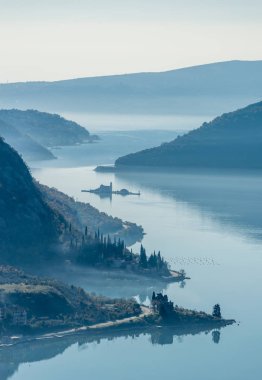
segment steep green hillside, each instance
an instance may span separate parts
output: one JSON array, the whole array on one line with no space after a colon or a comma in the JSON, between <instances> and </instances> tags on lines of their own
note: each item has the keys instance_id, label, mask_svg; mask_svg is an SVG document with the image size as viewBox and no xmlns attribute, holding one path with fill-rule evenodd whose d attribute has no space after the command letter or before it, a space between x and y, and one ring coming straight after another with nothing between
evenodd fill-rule
<instances>
[{"instance_id":1,"label":"steep green hillside","mask_svg":"<svg viewBox=\"0 0 262 380\"><path fill-rule=\"evenodd\" d=\"M201 127L182 136L169 143L163 144L161 146L125 156L118 159L115 164L118 169L135 166L142 167L149 167L182 168L186 167L197 168L219 168L262 169L262 101L242 109L218 117L209 123L204 123Z\"/></svg>"}]
</instances>

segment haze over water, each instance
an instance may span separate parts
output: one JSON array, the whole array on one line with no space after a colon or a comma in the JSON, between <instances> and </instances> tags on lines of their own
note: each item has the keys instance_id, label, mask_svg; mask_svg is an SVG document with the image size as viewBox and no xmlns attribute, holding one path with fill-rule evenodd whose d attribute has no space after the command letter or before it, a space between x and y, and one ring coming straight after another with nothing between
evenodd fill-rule
<instances>
[{"instance_id":1,"label":"haze over water","mask_svg":"<svg viewBox=\"0 0 262 380\"><path fill-rule=\"evenodd\" d=\"M112 297L135 297L142 303L148 304L153 291L166 293L177 305L211 313L214 304L220 303L223 318L235 318L237 323L222 329L199 334L184 335L184 331L157 327L145 334L137 331L102 333L56 336L0 347L0 380L175 380L259 380L261 376L262 306L261 295L262 241L262 172L254 171L237 172L205 171L101 173L93 171L97 165L112 165L119 156L150 148L172 140L186 131L196 128L218 116L261 101L262 75L262 45L261 0L183 0L77 0L0 0L1 59L0 64L0 108L32 109L59 114L82 125L102 138L96 143L51 149L58 159L29 164L33 176L42 183L58 189L111 215L142 225L145 232L143 243L149 254L158 249L174 269L184 269L190 278L180 284L161 284L123 273L121 278L111 278L104 272L67 265L62 268L37 268L42 276L49 275L84 288L88 291ZM262 158L259 149L261 119L257 119L258 139L250 132L255 111L243 116L244 145L242 151L238 120L233 118L232 148L239 148L244 161L257 145L257 158ZM141 191L141 196L113 196L111 200L89 193L81 193L81 189L91 189L111 182L116 190L126 188L133 192ZM3 123L3 131L19 141L21 147L48 156L48 152L31 142L21 129L22 137ZM10 171L8 166L2 177L8 185L2 189L19 194L26 177L16 181L16 171ZM33 223L41 214L32 198L32 219L30 207L20 217ZM12 225L14 216L11 211L6 223L0 214L0 228ZM216 140L206 140L223 150L224 131ZM12 196L9 200L23 210L19 196ZM139 241L131 248L138 253L140 246ZM0 198L2 204L10 210L9 203ZM21 232L23 226L17 223L17 232Z\"/></svg>"},{"instance_id":2,"label":"haze over water","mask_svg":"<svg viewBox=\"0 0 262 380\"><path fill-rule=\"evenodd\" d=\"M182 287L178 284L171 284L164 291L174 299L175 304L194 309L210 312L215 303L220 303L223 316L227 318L234 318L241 323L221 330L220 340L217 345L213 342L211 333L175 338L171 344L152 344L152 338L148 335L110 340L102 339L100 344L94 343L79 345L75 343L69 346L57 356L41 361L21 364L18 371L9 378L13 380L32 379L83 379L87 376L96 380L107 378L124 379L160 378L171 379L178 376L188 380L195 378L207 380L216 379L242 380L259 378L262 305L260 290L262 255L262 179L261 173L149 173L107 174L93 172L95 164L110 163L118 152L114 150L114 140L127 144L126 135L117 133L110 135L112 150L111 155L104 152L102 142L95 145L90 166L83 166L83 157L89 157L89 150L94 149L94 145L83 145L78 167L67 167L68 152L77 151L77 147L67 148L55 151L62 158L53 163L55 167L60 163L62 167L46 168L33 170L33 175L41 182L50 186L54 186L81 201L89 202L102 211L142 225L146 233L143 242L148 251L159 250L170 262L173 268L179 269L183 268L191 279ZM97 292L115 296L121 287L121 294L140 296L142 302L147 298L155 287L140 287L136 284L126 284L116 280L110 287L97 286ZM112 202L108 199L101 199L94 194L81 193L81 188L93 188L111 181L116 189L125 187L132 191L141 190L141 196L113 196ZM145 136L144 132L140 132L139 145ZM78 279L87 288L88 279L84 281ZM158 132L161 140L163 132ZM133 249L139 249L138 243ZM96 290L94 284L92 290Z\"/></svg>"}]
</instances>

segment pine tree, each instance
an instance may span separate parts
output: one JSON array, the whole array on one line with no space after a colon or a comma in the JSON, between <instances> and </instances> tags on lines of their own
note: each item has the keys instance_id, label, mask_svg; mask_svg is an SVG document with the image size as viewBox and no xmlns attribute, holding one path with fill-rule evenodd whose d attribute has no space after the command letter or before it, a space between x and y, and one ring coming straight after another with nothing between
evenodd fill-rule
<instances>
[{"instance_id":1,"label":"pine tree","mask_svg":"<svg viewBox=\"0 0 262 380\"><path fill-rule=\"evenodd\" d=\"M220 318L221 318L221 311L220 306L221 305L217 304L215 306L214 304L213 310L213 314L212 312L213 317Z\"/></svg>"},{"instance_id":2,"label":"pine tree","mask_svg":"<svg viewBox=\"0 0 262 380\"><path fill-rule=\"evenodd\" d=\"M161 270L163 265L163 261L159 250L157 257L157 264L158 270Z\"/></svg>"},{"instance_id":3,"label":"pine tree","mask_svg":"<svg viewBox=\"0 0 262 380\"><path fill-rule=\"evenodd\" d=\"M220 331L216 330L217 331L213 331L212 334L212 339L215 344L218 344L220 340Z\"/></svg>"}]
</instances>

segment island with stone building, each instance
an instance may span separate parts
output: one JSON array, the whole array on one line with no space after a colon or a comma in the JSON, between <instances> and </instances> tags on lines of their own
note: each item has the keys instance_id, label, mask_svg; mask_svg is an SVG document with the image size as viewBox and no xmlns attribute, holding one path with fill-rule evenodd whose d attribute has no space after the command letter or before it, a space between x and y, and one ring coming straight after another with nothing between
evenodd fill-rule
<instances>
[{"instance_id":1,"label":"island with stone building","mask_svg":"<svg viewBox=\"0 0 262 380\"><path fill-rule=\"evenodd\" d=\"M120 190L113 190L113 186L112 182L110 182L110 186L101 184L99 188L87 190L84 189L80 191L83 192L93 193L98 195L101 197L111 197L113 194L118 195L126 196L129 195L136 195L140 196L141 195L140 191L136 192L132 192L124 188Z\"/></svg>"}]
</instances>

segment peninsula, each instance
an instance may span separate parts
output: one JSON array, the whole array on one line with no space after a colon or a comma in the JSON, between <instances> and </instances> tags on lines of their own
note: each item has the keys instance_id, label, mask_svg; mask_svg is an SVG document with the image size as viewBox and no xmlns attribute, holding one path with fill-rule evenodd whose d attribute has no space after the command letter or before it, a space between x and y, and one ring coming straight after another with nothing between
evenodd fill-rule
<instances>
[{"instance_id":1,"label":"peninsula","mask_svg":"<svg viewBox=\"0 0 262 380\"><path fill-rule=\"evenodd\" d=\"M92 343L100 344L102 340L111 341L117 339L137 338L138 336L146 334L150 344L163 346L172 344L179 345L177 338L182 338L189 335L197 335L201 333L208 334L209 332L210 339L215 344L219 343L222 325L214 327L214 324L192 324L159 326L149 325L139 327L129 323L125 328L95 329L72 331L68 334L47 333L39 336L31 335L20 337L2 337L0 341L0 368L5 368L4 373L0 372L2 376L0 380L9 380L11 375L15 373L20 365L24 363L28 364L54 358L62 354L65 350L73 345L77 345L78 348L87 347Z\"/></svg>"},{"instance_id":2,"label":"peninsula","mask_svg":"<svg viewBox=\"0 0 262 380\"><path fill-rule=\"evenodd\" d=\"M212 315L201 312L187 310L174 305L166 295L153 293L150 307L140 305L134 300L113 299L92 295L80 288L49 279L45 279L29 275L13 267L7 266L0 266L0 334L6 336L17 334L27 335L59 332L59 336L81 333L85 333L115 329L126 330L137 328L146 329L150 327L172 325L188 327L194 325L217 328L232 324L234 320L222 319L219 305L214 306Z\"/></svg>"}]
</instances>

